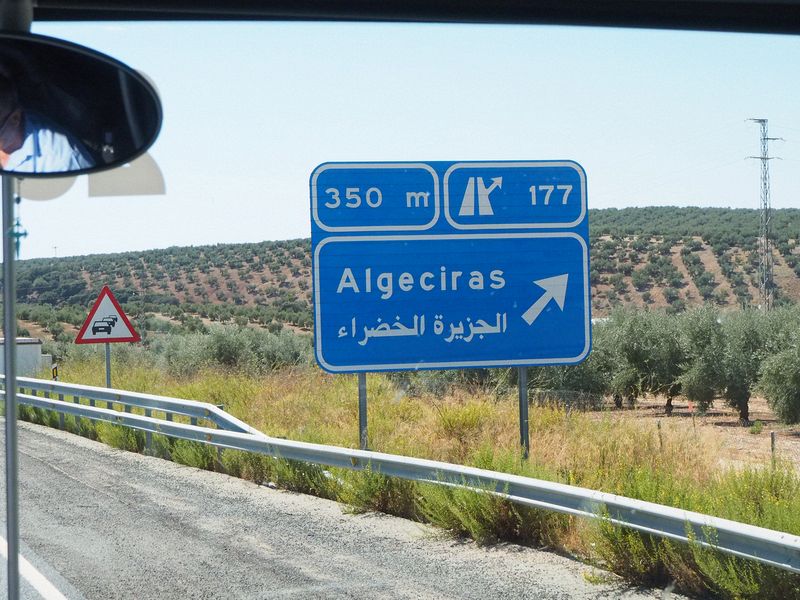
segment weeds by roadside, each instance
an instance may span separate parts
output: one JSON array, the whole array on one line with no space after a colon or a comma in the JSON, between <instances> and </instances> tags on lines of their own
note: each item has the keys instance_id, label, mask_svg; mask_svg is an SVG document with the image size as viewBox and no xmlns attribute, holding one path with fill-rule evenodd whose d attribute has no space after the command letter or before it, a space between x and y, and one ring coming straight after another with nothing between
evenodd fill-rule
<instances>
[{"instance_id":1,"label":"weeds by roadside","mask_svg":"<svg viewBox=\"0 0 800 600\"><path fill-rule=\"evenodd\" d=\"M531 457L527 462L519 459L516 405L514 395L456 387L443 396L417 392L412 398L388 378L377 374L369 379L369 446L375 450L451 462L591 488L731 519L800 535L800 477L790 465L781 463L737 471L721 469L717 459L719 440L710 432L681 428L668 421L660 428L628 418L616 418L608 413L587 414L566 411L553 406L531 406ZM517 505L495 495L389 478L368 469L357 472L323 467L224 449L219 460L216 449L201 444L160 438L158 454L198 468L227 471L231 475L344 502L355 511L377 510L435 524L451 533L487 544L505 540L557 549L611 570L636 583L665 586L674 582L678 590L704 597L781 599L800 597L800 576L722 554L695 544L682 544L617 527L607 522L594 522ZM216 370L202 370L191 376L170 376L150 364L115 365L115 386L225 405L228 411L271 436L352 447L357 445L356 377L331 376L310 368L286 369L258 377ZM85 425L86 420L66 419L67 428L123 449L142 452L144 435L109 424ZM102 380L102 362L92 359L62 366L63 380L97 384ZM53 412L23 408L24 418L56 427L59 419Z\"/></svg>"}]
</instances>

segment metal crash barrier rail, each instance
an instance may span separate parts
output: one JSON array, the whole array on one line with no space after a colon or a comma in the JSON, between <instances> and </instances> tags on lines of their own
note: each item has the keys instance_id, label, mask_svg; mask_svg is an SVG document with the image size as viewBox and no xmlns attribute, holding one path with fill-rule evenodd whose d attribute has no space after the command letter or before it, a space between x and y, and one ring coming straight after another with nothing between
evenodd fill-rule
<instances>
[{"instance_id":1,"label":"metal crash barrier rail","mask_svg":"<svg viewBox=\"0 0 800 600\"><path fill-rule=\"evenodd\" d=\"M32 395L43 394L45 398L57 399L61 401L77 403L81 399L88 400L91 407L95 407L97 402L103 402L109 410L115 405L121 405L126 413L132 408L139 408L148 412L157 411L163 412L167 421L172 421L174 415L189 417L194 426L199 421L206 421L212 423L219 429L262 435L260 432L224 411L221 407L207 403L142 393L38 379L17 377L18 391L23 395L28 391ZM0 385L4 386L5 380L4 375L0 374Z\"/></svg>"},{"instance_id":2,"label":"metal crash barrier rail","mask_svg":"<svg viewBox=\"0 0 800 600\"><path fill-rule=\"evenodd\" d=\"M262 454L278 458L356 470L364 470L421 482L458 486L478 492L491 493L526 506L594 519L601 519L648 534L700 545L800 574L800 537L793 535L703 514L574 486L436 461L269 437L211 404L124 391L26 378L18 378L18 403L88 419L118 424L144 431L226 448ZM114 405L166 413L164 419L117 410ZM190 424L172 421L172 414L191 418ZM79 403L83 400L106 402L106 408ZM206 427L197 424L200 419L216 426Z\"/></svg>"}]
</instances>

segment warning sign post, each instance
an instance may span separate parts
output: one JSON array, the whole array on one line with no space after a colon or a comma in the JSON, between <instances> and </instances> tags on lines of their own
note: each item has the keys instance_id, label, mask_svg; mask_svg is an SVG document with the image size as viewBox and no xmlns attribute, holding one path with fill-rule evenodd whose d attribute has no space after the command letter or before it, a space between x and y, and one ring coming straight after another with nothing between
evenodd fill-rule
<instances>
[{"instance_id":1,"label":"warning sign post","mask_svg":"<svg viewBox=\"0 0 800 600\"><path fill-rule=\"evenodd\" d=\"M108 286L104 286L90 311L75 340L75 344L105 343L106 365L106 386L111 388L110 343L137 342L142 340L135 330Z\"/></svg>"}]
</instances>

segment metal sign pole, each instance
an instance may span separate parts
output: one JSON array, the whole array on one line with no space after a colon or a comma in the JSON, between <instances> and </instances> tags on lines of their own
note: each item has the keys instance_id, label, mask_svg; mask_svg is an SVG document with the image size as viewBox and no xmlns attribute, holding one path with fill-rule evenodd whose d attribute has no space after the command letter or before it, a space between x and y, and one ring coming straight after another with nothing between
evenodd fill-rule
<instances>
[{"instance_id":1,"label":"metal sign pole","mask_svg":"<svg viewBox=\"0 0 800 600\"><path fill-rule=\"evenodd\" d=\"M529 439L528 392L527 367L518 367L519 408L520 422L520 443L522 448L523 458L527 459L529 455L530 443Z\"/></svg>"},{"instance_id":2,"label":"metal sign pole","mask_svg":"<svg viewBox=\"0 0 800 600\"><path fill-rule=\"evenodd\" d=\"M106 387L111 389L111 358L110 343L106 342L105 345L105 355L106 377Z\"/></svg>"},{"instance_id":3,"label":"metal sign pole","mask_svg":"<svg viewBox=\"0 0 800 600\"><path fill-rule=\"evenodd\" d=\"M13 234L14 222L14 178L3 175L2 180L3 295L4 317L3 329L4 335L5 409L6 485L7 557L7 591L9 599L16 600L19 596L19 569L18 565L19 541L18 510L18 454L17 431L16 368L16 291L14 267L15 241Z\"/></svg>"},{"instance_id":4,"label":"metal sign pole","mask_svg":"<svg viewBox=\"0 0 800 600\"><path fill-rule=\"evenodd\" d=\"M358 386L359 408L359 435L360 447L363 451L367 449L367 396L366 373L358 373Z\"/></svg>"}]
</instances>

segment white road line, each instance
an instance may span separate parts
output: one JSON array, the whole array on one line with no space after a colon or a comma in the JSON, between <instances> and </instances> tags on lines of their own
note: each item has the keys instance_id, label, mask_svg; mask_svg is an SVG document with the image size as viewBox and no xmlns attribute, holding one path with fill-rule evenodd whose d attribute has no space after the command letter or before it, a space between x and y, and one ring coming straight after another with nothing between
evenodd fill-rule
<instances>
[{"instance_id":1,"label":"white road line","mask_svg":"<svg viewBox=\"0 0 800 600\"><path fill-rule=\"evenodd\" d=\"M45 600L68 600L65 596L43 575L28 561L21 555L19 557L19 568L21 577L27 581L40 595ZM0 537L0 554L5 562L8 556L7 542L4 538Z\"/></svg>"}]
</instances>

